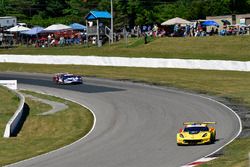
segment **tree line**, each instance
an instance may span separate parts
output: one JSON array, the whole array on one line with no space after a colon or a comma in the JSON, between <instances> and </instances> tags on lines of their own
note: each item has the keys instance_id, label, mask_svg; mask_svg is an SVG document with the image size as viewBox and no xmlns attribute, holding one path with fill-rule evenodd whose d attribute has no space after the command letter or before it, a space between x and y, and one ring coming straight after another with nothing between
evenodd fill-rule
<instances>
[{"instance_id":1,"label":"tree line","mask_svg":"<svg viewBox=\"0 0 250 167\"><path fill-rule=\"evenodd\" d=\"M208 16L235 14L250 13L250 0L152 0L113 0L114 22L115 29L119 29L125 26L130 26L160 23L168 19L175 17L181 17L189 20L204 19ZM69 24L75 22L85 24L85 15L91 10L101 10L110 11L111 0L20 0L1 0L0 12L0 16L16 16L19 22L25 22L29 25L38 25L46 27L47 26L56 23Z\"/></svg>"}]
</instances>

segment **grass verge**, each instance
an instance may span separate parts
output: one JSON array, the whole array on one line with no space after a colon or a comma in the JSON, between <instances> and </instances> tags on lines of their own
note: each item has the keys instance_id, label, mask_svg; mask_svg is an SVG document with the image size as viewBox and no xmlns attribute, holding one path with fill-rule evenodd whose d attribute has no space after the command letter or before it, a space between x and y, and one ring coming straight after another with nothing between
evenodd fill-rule
<instances>
[{"instance_id":1,"label":"grass verge","mask_svg":"<svg viewBox=\"0 0 250 167\"><path fill-rule=\"evenodd\" d=\"M250 147L249 142L250 144L250 138L245 138L241 139L237 139L231 144L225 148L224 155L220 156L219 159L216 159L200 166L203 167L243 167L249 167L250 159L248 155L248 154L250 151Z\"/></svg>"},{"instance_id":2,"label":"grass verge","mask_svg":"<svg viewBox=\"0 0 250 167\"><path fill-rule=\"evenodd\" d=\"M19 105L19 99L15 93L4 87L0 85L0 98L1 96L0 103L0 130L1 128L0 134L0 136L1 138L4 134L5 127L10 118L11 118L17 109ZM3 106L5 107L2 107Z\"/></svg>"},{"instance_id":3,"label":"grass verge","mask_svg":"<svg viewBox=\"0 0 250 167\"><path fill-rule=\"evenodd\" d=\"M79 105L69 101L55 97L39 94L33 92L25 91L26 94L30 94L34 96L50 100L59 102L64 103L69 106L69 108L54 114L45 116L39 115L37 113L45 112L51 109L51 106L31 99L26 97L26 102L30 108L30 112L28 117L21 131L17 137L10 138L6 139L4 138L0 138L0 143L1 147L0 152L0 166L4 165L25 159L50 151L71 143L82 137L89 132L93 125L93 116L91 112ZM6 104L5 106L10 106Z\"/></svg>"},{"instance_id":4,"label":"grass verge","mask_svg":"<svg viewBox=\"0 0 250 167\"><path fill-rule=\"evenodd\" d=\"M139 57L162 58L172 58L195 59L225 60L234 60L249 61L250 59L249 55L250 51L249 42L250 44L250 36L228 36L224 37L220 36L214 36L210 37L206 37L175 38L162 38L150 39L151 43L145 44L143 38L129 38L127 45L124 40L122 40L110 46L108 44L103 46L99 48L95 46L88 47L81 45L70 46L49 48L38 48L22 46L15 48L4 50L0 50L0 54L11 54L52 55L85 55L108 56L131 57Z\"/></svg>"}]
</instances>

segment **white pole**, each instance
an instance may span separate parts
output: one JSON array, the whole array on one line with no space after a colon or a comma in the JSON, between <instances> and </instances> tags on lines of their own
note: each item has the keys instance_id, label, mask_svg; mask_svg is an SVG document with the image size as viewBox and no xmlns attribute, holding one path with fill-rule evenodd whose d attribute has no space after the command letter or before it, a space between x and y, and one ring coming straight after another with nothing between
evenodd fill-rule
<instances>
[{"instance_id":1,"label":"white pole","mask_svg":"<svg viewBox=\"0 0 250 167\"><path fill-rule=\"evenodd\" d=\"M97 36L96 43L98 47L100 47L99 42L100 37L99 24L99 19L97 19Z\"/></svg>"},{"instance_id":2,"label":"white pole","mask_svg":"<svg viewBox=\"0 0 250 167\"><path fill-rule=\"evenodd\" d=\"M113 42L113 0L111 0L111 33L110 31L111 35L111 45Z\"/></svg>"}]
</instances>

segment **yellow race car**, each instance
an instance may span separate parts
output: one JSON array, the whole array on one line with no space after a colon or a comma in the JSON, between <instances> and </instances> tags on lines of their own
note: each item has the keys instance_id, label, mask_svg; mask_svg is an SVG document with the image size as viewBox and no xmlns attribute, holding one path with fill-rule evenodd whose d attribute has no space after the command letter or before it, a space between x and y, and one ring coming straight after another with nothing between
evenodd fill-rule
<instances>
[{"instance_id":1,"label":"yellow race car","mask_svg":"<svg viewBox=\"0 0 250 167\"><path fill-rule=\"evenodd\" d=\"M215 124L215 122L186 122L182 124L186 125L185 126L184 129L180 129L179 133L177 133L177 145L190 145L203 144L207 144L214 143L216 139L216 131L214 127L208 127L209 124Z\"/></svg>"}]
</instances>

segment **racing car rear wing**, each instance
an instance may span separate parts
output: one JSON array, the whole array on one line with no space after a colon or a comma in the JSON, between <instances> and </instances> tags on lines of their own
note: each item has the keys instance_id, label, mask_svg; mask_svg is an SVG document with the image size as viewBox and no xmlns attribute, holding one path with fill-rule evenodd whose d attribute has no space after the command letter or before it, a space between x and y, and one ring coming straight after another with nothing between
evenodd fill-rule
<instances>
[{"instance_id":1,"label":"racing car rear wing","mask_svg":"<svg viewBox=\"0 0 250 167\"><path fill-rule=\"evenodd\" d=\"M184 122L183 125L194 125L207 124L216 124L216 122Z\"/></svg>"}]
</instances>

